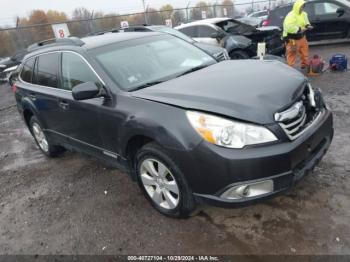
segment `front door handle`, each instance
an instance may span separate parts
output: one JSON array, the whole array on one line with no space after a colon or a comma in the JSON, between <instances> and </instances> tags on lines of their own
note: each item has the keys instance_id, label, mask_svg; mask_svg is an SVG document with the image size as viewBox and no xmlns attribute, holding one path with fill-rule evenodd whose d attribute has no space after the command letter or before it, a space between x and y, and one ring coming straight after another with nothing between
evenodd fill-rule
<instances>
[{"instance_id":1,"label":"front door handle","mask_svg":"<svg viewBox=\"0 0 350 262\"><path fill-rule=\"evenodd\" d=\"M59 105L61 108L65 110L68 109L69 105L67 101L59 101Z\"/></svg>"}]
</instances>

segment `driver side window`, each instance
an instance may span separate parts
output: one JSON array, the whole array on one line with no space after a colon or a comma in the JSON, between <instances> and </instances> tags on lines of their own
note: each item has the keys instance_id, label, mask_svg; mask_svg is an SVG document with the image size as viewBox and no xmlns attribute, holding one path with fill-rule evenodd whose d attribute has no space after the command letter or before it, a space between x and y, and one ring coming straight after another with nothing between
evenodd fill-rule
<instances>
[{"instance_id":1,"label":"driver side window","mask_svg":"<svg viewBox=\"0 0 350 262\"><path fill-rule=\"evenodd\" d=\"M98 78L85 61L78 55L73 53L67 52L63 52L62 57L62 88L66 90L72 90L74 86L82 83L91 82L95 83L97 87L101 88L102 86Z\"/></svg>"}]
</instances>

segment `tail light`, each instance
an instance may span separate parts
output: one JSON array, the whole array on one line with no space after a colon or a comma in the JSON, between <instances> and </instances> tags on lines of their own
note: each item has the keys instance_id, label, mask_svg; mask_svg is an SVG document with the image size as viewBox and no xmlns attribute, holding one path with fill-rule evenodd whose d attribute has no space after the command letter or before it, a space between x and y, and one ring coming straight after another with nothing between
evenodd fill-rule
<instances>
[{"instance_id":1,"label":"tail light","mask_svg":"<svg viewBox=\"0 0 350 262\"><path fill-rule=\"evenodd\" d=\"M262 26L269 26L270 24L270 20L267 19L262 22Z\"/></svg>"},{"instance_id":2,"label":"tail light","mask_svg":"<svg viewBox=\"0 0 350 262\"><path fill-rule=\"evenodd\" d=\"M16 84L14 84L13 83L12 88L13 93L15 93L17 89Z\"/></svg>"}]
</instances>

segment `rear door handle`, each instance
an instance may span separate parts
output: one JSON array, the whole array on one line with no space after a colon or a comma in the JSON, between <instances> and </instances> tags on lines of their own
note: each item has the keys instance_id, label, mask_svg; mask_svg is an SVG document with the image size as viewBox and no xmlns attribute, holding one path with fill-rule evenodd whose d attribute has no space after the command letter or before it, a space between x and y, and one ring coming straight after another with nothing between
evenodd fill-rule
<instances>
[{"instance_id":1,"label":"rear door handle","mask_svg":"<svg viewBox=\"0 0 350 262\"><path fill-rule=\"evenodd\" d=\"M63 101L59 101L59 106L63 109L65 110L68 109L69 105L67 101L65 101L61 100Z\"/></svg>"}]
</instances>

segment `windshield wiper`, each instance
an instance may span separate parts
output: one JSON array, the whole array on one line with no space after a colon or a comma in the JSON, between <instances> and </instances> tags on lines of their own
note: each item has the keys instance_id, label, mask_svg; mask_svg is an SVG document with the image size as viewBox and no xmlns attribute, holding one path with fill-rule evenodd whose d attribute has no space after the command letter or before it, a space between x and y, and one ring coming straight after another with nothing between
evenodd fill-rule
<instances>
[{"instance_id":1,"label":"windshield wiper","mask_svg":"<svg viewBox=\"0 0 350 262\"><path fill-rule=\"evenodd\" d=\"M196 67L190 68L192 69L186 70L187 71L180 73L182 74L180 74L175 77L178 77L194 72L209 66L211 64L207 64L205 65L201 65Z\"/></svg>"},{"instance_id":2,"label":"windshield wiper","mask_svg":"<svg viewBox=\"0 0 350 262\"><path fill-rule=\"evenodd\" d=\"M128 91L133 91L145 88L158 84L162 83L166 80L156 80L158 81L154 81L148 82L146 83L131 89Z\"/></svg>"},{"instance_id":3,"label":"windshield wiper","mask_svg":"<svg viewBox=\"0 0 350 262\"><path fill-rule=\"evenodd\" d=\"M148 82L139 86L135 87L136 88L132 88L128 91L134 91L145 88L158 84L162 83L170 79L171 78L168 78L164 80L159 80ZM202 65L195 67L194 67L181 73L177 75L176 74L176 78L187 74L204 68L211 65L212 64L204 64L206 65Z\"/></svg>"}]
</instances>

